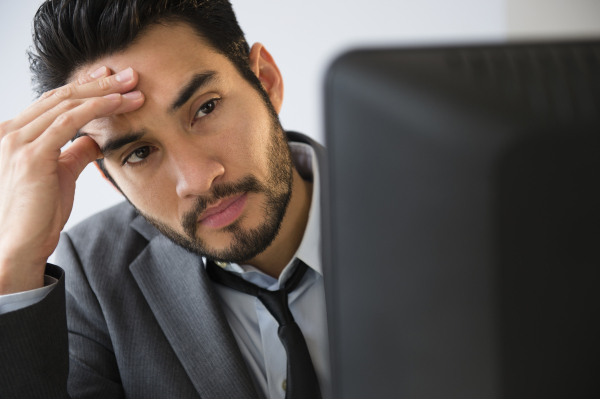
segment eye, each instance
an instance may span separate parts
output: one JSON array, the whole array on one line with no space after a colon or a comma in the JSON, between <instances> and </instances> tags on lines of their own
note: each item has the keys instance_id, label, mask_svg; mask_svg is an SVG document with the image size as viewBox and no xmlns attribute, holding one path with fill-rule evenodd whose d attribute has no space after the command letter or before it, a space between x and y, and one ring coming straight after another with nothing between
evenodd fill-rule
<instances>
[{"instance_id":1,"label":"eye","mask_svg":"<svg viewBox=\"0 0 600 399\"><path fill-rule=\"evenodd\" d=\"M125 163L133 164L137 164L145 160L145 158L149 156L151 152L151 148L149 146L145 146L136 149L132 153L128 155L124 162Z\"/></svg>"},{"instance_id":2,"label":"eye","mask_svg":"<svg viewBox=\"0 0 600 399\"><path fill-rule=\"evenodd\" d=\"M194 120L196 120L205 116L213 112L216 107L217 103L219 99L212 99L201 105L194 116Z\"/></svg>"}]
</instances>

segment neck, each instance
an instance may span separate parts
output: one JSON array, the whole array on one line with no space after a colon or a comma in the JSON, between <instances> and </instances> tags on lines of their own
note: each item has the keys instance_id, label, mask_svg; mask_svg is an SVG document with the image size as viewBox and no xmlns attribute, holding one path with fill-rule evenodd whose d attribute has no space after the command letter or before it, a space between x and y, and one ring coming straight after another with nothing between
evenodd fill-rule
<instances>
[{"instance_id":1,"label":"neck","mask_svg":"<svg viewBox=\"0 0 600 399\"><path fill-rule=\"evenodd\" d=\"M296 252L302 241L308 220L312 197L312 183L304 181L300 176L294 167L293 172L292 194L286 213L282 221L280 232L268 248L247 263L255 267L274 278L278 278L285 267L291 260Z\"/></svg>"}]
</instances>

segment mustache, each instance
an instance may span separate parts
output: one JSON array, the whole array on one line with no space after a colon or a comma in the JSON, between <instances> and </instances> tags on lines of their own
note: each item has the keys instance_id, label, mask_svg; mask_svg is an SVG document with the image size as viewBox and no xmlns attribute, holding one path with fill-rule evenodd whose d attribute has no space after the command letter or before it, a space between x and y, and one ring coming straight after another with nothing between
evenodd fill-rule
<instances>
[{"instance_id":1,"label":"mustache","mask_svg":"<svg viewBox=\"0 0 600 399\"><path fill-rule=\"evenodd\" d=\"M229 183L224 183L214 186L211 190L210 194L198 197L192 209L184 214L181 220L181 225L188 236L195 238L197 226L197 221L201 214L208 208L220 200L220 199L247 192L255 193L266 192L265 186L252 175L248 175L235 182Z\"/></svg>"}]
</instances>

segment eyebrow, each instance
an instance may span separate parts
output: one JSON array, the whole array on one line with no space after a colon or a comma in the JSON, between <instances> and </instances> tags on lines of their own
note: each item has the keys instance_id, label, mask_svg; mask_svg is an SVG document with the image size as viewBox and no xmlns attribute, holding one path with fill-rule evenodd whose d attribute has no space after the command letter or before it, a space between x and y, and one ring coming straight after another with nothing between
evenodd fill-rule
<instances>
[{"instance_id":1,"label":"eyebrow","mask_svg":"<svg viewBox=\"0 0 600 399\"><path fill-rule=\"evenodd\" d=\"M206 86L216 80L218 74L214 71L205 71L207 72L195 74L184 88L179 93L176 99L169 108L169 113L175 112L189 100L193 94L201 88ZM142 130L121 135L113 139L108 139L100 148L101 152L106 159L113 153L126 145L141 139L146 134L146 130L142 128ZM86 136L90 134L80 131L75 136L73 140L81 136Z\"/></svg>"},{"instance_id":2,"label":"eyebrow","mask_svg":"<svg viewBox=\"0 0 600 399\"><path fill-rule=\"evenodd\" d=\"M192 77L188 83L179 93L176 99L170 107L169 109L169 113L173 113L183 106L192 96L195 92L213 82L217 77L217 73L214 71L206 71L206 72L197 74Z\"/></svg>"},{"instance_id":3,"label":"eyebrow","mask_svg":"<svg viewBox=\"0 0 600 399\"><path fill-rule=\"evenodd\" d=\"M146 133L145 129L135 132L130 132L112 139L108 139L100 148L101 151L104 157L107 158L113 153L124 146L131 143L141 139ZM81 135L87 135L85 132Z\"/></svg>"}]
</instances>

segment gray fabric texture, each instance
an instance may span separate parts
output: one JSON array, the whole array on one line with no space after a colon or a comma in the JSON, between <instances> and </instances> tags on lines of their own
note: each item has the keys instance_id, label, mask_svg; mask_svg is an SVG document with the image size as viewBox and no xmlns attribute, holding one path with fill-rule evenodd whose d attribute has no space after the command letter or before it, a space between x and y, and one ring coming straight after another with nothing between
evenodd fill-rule
<instances>
[{"instance_id":1,"label":"gray fabric texture","mask_svg":"<svg viewBox=\"0 0 600 399\"><path fill-rule=\"evenodd\" d=\"M65 307L64 274L62 269L49 264L46 268L46 274L58 279L57 285L42 301L23 309L0 316L0 398L62 398L66 396L67 383L66 377L69 367L66 316Z\"/></svg>"}]
</instances>

